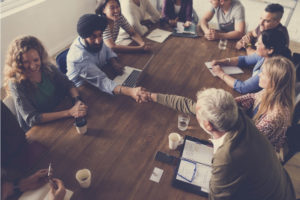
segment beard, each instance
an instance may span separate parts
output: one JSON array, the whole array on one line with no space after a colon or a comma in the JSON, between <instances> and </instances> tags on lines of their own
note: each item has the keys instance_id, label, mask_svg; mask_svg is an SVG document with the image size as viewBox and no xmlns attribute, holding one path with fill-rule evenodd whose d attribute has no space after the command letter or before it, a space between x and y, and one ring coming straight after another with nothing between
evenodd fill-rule
<instances>
[{"instance_id":1,"label":"beard","mask_svg":"<svg viewBox=\"0 0 300 200\"><path fill-rule=\"evenodd\" d=\"M86 41L86 44L85 49L90 52L93 53L97 53L101 50L103 45L103 41L98 45L93 44L95 45L89 45Z\"/></svg>"}]
</instances>

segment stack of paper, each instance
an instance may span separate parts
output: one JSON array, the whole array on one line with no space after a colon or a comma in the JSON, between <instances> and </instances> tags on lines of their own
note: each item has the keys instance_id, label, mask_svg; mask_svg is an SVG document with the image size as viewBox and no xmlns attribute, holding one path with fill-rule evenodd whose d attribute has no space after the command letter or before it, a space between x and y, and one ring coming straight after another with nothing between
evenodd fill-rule
<instances>
[{"instance_id":1,"label":"stack of paper","mask_svg":"<svg viewBox=\"0 0 300 200\"><path fill-rule=\"evenodd\" d=\"M168 31L163 30L156 28L158 29L153 30L146 38L147 38L156 42L162 43L163 42L173 33Z\"/></svg>"},{"instance_id":2,"label":"stack of paper","mask_svg":"<svg viewBox=\"0 0 300 200\"><path fill-rule=\"evenodd\" d=\"M227 75L235 74L239 74L244 73L243 70L242 71L239 67L235 66L221 66L222 70L223 68L224 73L229 74ZM213 76L217 76L216 75L212 70L212 62L205 62L205 64Z\"/></svg>"}]
</instances>

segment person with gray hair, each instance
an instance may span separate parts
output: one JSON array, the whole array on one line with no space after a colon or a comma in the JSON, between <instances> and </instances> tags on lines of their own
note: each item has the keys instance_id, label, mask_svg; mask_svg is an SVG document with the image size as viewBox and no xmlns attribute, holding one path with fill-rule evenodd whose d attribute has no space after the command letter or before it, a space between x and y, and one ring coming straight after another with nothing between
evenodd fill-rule
<instances>
[{"instance_id":1,"label":"person with gray hair","mask_svg":"<svg viewBox=\"0 0 300 200\"><path fill-rule=\"evenodd\" d=\"M152 101L169 107L184 113L196 115L199 124L211 137L214 153L212 161L212 173L209 186L209 200L216 200L226 199L235 200L250 200L257 199L272 200L276 199L295 200L295 193L289 176L279 161L271 144L266 137L261 134L251 120L237 105L232 95L222 89L211 88L202 90L197 93L197 100L196 104L193 100L183 97L174 95L160 94L148 92L148 101Z\"/></svg>"}]
</instances>

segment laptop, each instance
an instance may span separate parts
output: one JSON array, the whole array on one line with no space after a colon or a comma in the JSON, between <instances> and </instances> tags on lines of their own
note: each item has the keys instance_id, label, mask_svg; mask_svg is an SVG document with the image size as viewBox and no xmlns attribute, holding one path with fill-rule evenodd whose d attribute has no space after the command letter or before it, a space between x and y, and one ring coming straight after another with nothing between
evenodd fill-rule
<instances>
[{"instance_id":1,"label":"laptop","mask_svg":"<svg viewBox=\"0 0 300 200\"><path fill-rule=\"evenodd\" d=\"M144 66L142 70L140 69L135 68L127 66L125 66L124 73L121 75L114 78L113 81L119 85L125 86L128 87L136 87L137 85L145 74L145 72L150 63L154 56L154 54L153 54Z\"/></svg>"}]
</instances>

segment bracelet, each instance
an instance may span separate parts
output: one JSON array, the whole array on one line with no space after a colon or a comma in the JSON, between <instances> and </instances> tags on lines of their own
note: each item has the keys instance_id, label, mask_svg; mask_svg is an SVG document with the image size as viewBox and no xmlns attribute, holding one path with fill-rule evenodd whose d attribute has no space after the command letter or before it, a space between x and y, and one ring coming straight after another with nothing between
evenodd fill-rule
<instances>
[{"instance_id":1,"label":"bracelet","mask_svg":"<svg viewBox=\"0 0 300 200\"><path fill-rule=\"evenodd\" d=\"M231 58L226 58L227 64L230 64L231 60Z\"/></svg>"},{"instance_id":2,"label":"bracelet","mask_svg":"<svg viewBox=\"0 0 300 200\"><path fill-rule=\"evenodd\" d=\"M151 95L152 95L151 91L149 97L150 95L150 97L149 101L152 102L153 101Z\"/></svg>"}]
</instances>

